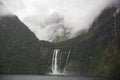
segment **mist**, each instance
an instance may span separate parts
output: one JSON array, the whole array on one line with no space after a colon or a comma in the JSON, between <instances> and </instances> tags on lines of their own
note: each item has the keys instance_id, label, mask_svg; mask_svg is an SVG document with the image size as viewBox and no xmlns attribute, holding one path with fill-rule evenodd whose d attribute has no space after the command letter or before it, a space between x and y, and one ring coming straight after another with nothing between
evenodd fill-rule
<instances>
[{"instance_id":1,"label":"mist","mask_svg":"<svg viewBox=\"0 0 120 80\"><path fill-rule=\"evenodd\" d=\"M44 40L53 42L57 42L69 39L74 37L78 35L79 32L80 34L82 30L87 31L90 27L93 22L105 8L115 3L118 0L1 0L8 9L13 13L19 17L21 21L25 23L32 32L36 35L39 40ZM1 11L5 13L4 14L9 12ZM1 12L0 14L1 16Z\"/></svg>"},{"instance_id":2,"label":"mist","mask_svg":"<svg viewBox=\"0 0 120 80\"><path fill-rule=\"evenodd\" d=\"M12 13L5 7L3 3L0 2L0 17L3 16L7 16L5 15L9 16L14 14Z\"/></svg>"}]
</instances>

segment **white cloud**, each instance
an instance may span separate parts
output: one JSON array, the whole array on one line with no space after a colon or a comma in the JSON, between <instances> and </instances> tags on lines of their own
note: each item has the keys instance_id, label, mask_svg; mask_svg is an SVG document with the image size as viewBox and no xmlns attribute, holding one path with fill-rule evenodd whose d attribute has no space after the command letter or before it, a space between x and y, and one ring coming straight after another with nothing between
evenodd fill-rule
<instances>
[{"instance_id":1,"label":"white cloud","mask_svg":"<svg viewBox=\"0 0 120 80\"><path fill-rule=\"evenodd\" d=\"M12 13L3 5L4 4L0 2L0 16L12 15Z\"/></svg>"},{"instance_id":2,"label":"white cloud","mask_svg":"<svg viewBox=\"0 0 120 80\"><path fill-rule=\"evenodd\" d=\"M54 36L59 35L61 30L56 30L56 35L54 35L53 33L54 29L55 30L55 25L60 26L54 22L61 17L65 18L64 19L64 24L65 24L67 28L71 29L70 32L70 34L68 38L72 38L73 37L80 31L84 29L88 29L97 16L100 14L103 9L115 1L117 0L2 0L6 6L22 20L36 35L40 40L47 40L51 41L55 39L50 39L52 35L53 37L53 34ZM46 21L48 21L52 22L52 23L45 25ZM58 26L56 29L59 29Z\"/></svg>"}]
</instances>

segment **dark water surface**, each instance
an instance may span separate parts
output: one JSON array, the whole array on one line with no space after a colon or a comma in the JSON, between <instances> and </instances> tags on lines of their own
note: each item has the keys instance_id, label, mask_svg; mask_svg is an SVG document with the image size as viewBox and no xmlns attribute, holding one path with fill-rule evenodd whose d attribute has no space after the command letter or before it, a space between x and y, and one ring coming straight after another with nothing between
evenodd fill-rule
<instances>
[{"instance_id":1,"label":"dark water surface","mask_svg":"<svg viewBox=\"0 0 120 80\"><path fill-rule=\"evenodd\" d=\"M55 75L57 76L50 75L44 76L46 75L0 75L0 80L2 80L120 80L116 78L116 79L115 78L105 77L97 77L87 76L85 77L86 76L81 77L83 76L59 76Z\"/></svg>"}]
</instances>

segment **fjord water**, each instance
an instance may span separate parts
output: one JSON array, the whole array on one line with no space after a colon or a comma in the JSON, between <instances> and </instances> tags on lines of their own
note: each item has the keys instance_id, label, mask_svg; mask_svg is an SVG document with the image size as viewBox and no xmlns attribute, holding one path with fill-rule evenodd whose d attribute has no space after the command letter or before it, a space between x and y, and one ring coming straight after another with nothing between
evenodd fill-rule
<instances>
[{"instance_id":1,"label":"fjord water","mask_svg":"<svg viewBox=\"0 0 120 80\"><path fill-rule=\"evenodd\" d=\"M87 77L83 76L85 77L75 76L51 76L47 75L49 76L39 75L0 75L0 80L117 80L119 80L114 78L114 79L113 78L103 77L95 77L85 76Z\"/></svg>"}]
</instances>

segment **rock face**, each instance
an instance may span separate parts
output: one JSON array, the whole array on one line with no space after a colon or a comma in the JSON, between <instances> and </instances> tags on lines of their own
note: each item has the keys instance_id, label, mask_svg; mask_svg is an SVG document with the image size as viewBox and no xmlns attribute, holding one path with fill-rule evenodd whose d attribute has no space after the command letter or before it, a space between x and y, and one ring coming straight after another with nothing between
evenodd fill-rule
<instances>
[{"instance_id":1,"label":"rock face","mask_svg":"<svg viewBox=\"0 0 120 80\"><path fill-rule=\"evenodd\" d=\"M15 16L6 16L2 17L1 15L0 20L0 73L37 73L42 73L46 71L44 70L48 70L48 66L50 65L49 57L46 58L49 58L45 60L46 57L41 55L47 55L49 53L49 48L50 50L49 44L50 46L49 42L44 42L44 43L39 41L33 33L28 29L26 25L25 25ZM44 48L44 51L40 50ZM47 54L46 54L42 52L46 52Z\"/></svg>"},{"instance_id":2,"label":"rock face","mask_svg":"<svg viewBox=\"0 0 120 80\"><path fill-rule=\"evenodd\" d=\"M50 58L51 57L49 53L50 53L52 44L46 41L39 41L33 33L29 30L27 26L18 19L18 17L10 13L5 9L4 4L0 3L0 73L45 73L46 71L50 71L49 67L51 63ZM47 55L48 57L45 56ZM6 13L8 14L5 14Z\"/></svg>"},{"instance_id":3,"label":"rock face","mask_svg":"<svg viewBox=\"0 0 120 80\"><path fill-rule=\"evenodd\" d=\"M120 53L119 49L120 35L120 16L119 7L109 7L108 9L107 7L95 21L87 33L82 34L73 39L69 40L65 42L58 43L57 45L62 47L59 48L70 48L72 52L71 55L70 61L68 67L67 66L68 71L72 71L79 72L85 74L104 75L108 75L119 76L120 74L120 68L119 70L120 65L119 60L120 62Z\"/></svg>"},{"instance_id":4,"label":"rock face","mask_svg":"<svg viewBox=\"0 0 120 80\"><path fill-rule=\"evenodd\" d=\"M26 25L25 25L14 15L4 16L0 16L0 73L43 73L50 72L51 70L52 57L53 49L58 48L64 51L65 50L70 50L71 52L70 56L69 63L66 68L67 71L76 72L83 74L106 75L119 76L120 76L120 53L119 49L120 41L120 7L108 7L110 8L106 8L94 22L93 24L87 33L80 34L80 35L72 39L58 43L52 43L45 41L39 41L33 33L28 29Z\"/></svg>"}]
</instances>

